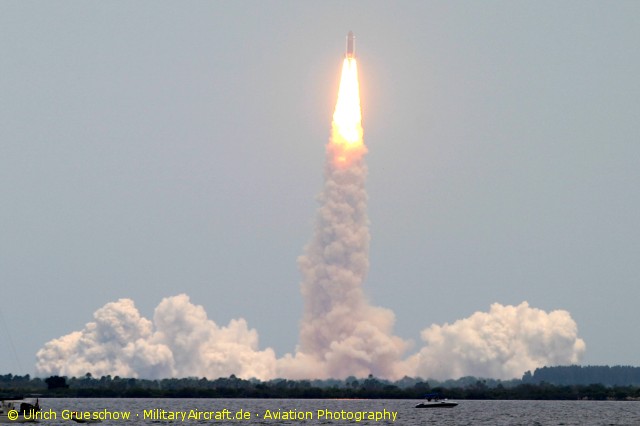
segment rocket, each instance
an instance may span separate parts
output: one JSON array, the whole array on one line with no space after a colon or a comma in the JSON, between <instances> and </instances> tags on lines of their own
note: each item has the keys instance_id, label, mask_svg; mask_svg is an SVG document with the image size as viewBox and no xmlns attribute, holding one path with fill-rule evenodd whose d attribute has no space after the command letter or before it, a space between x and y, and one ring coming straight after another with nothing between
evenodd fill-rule
<instances>
[{"instance_id":1,"label":"rocket","mask_svg":"<svg viewBox=\"0 0 640 426\"><path fill-rule=\"evenodd\" d=\"M352 31L349 31L349 32L346 39L346 52L345 57L348 58L355 58L355 37Z\"/></svg>"}]
</instances>

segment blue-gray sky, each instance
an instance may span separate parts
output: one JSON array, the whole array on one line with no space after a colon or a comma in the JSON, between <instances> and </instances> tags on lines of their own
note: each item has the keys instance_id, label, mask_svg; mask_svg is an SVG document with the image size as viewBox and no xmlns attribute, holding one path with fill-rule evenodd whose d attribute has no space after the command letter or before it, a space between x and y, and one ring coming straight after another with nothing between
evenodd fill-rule
<instances>
[{"instance_id":1,"label":"blue-gray sky","mask_svg":"<svg viewBox=\"0 0 640 426\"><path fill-rule=\"evenodd\" d=\"M544 310L565 309L571 313L587 346L584 364L639 364L640 339L636 330L640 275L640 167L640 3L632 1L346 2L167 2L4 1L0 3L0 275L1 305L0 372L32 373L36 352L47 341L83 327L103 304L128 296L147 318L163 297L186 293L220 325L241 316L260 333L260 347L273 347L278 355L295 350L302 308L296 259L312 236L314 217L346 35L350 29L356 34L369 170L368 188L372 243L366 291L374 303L396 312L396 335L417 341L421 329L486 311L493 302L530 305Z\"/></svg>"}]
</instances>

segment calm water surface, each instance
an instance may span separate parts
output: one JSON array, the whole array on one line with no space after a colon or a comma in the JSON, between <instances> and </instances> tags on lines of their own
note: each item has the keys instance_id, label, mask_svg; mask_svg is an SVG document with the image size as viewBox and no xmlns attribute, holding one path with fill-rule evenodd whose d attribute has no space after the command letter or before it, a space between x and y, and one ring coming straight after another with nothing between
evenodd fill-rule
<instances>
[{"instance_id":1,"label":"calm water surface","mask_svg":"<svg viewBox=\"0 0 640 426\"><path fill-rule=\"evenodd\" d=\"M454 408L426 409L417 409L413 406L420 401L408 400L307 400L285 399L44 399L40 402L46 413L50 408L56 415L56 420L42 420L42 423L71 425L77 423L61 418L70 411L96 413L113 417L129 415L129 419L113 419L100 422L100 426L123 425L193 424L240 425L314 425L337 424L378 425L595 425L640 425L640 402L582 401L459 401L460 405ZM225 408L233 418L238 412L242 420L161 420L158 415L163 411L181 414L212 412L225 413ZM384 414L386 409L388 419L356 421L358 413L371 412ZM274 418L279 413L287 413L291 410L302 417L309 417L308 411L312 418L288 420L266 418L270 412ZM395 422L389 419L389 413L398 413ZM328 413L347 418L330 419Z\"/></svg>"}]
</instances>

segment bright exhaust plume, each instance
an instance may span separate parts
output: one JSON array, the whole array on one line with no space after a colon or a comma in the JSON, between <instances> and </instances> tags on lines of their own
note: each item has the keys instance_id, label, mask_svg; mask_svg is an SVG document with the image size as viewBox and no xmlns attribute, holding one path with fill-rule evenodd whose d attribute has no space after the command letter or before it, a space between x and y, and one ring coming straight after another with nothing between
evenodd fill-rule
<instances>
[{"instance_id":1,"label":"bright exhaust plume","mask_svg":"<svg viewBox=\"0 0 640 426\"><path fill-rule=\"evenodd\" d=\"M443 379L471 375L504 379L516 377L537 367L578 362L585 351L585 343L578 337L576 324L567 311L545 312L531 307L525 302L517 306L492 305L489 312L478 312L453 324L433 325L422 331L425 346L411 356L404 356L411 343L393 334L395 315L391 310L370 304L363 287L369 267L369 224L365 183L367 172L356 59L352 51L344 60L329 142L326 147L325 177L313 237L298 260L304 309L296 351L277 359L271 347L260 351L257 331L249 328L245 319L231 320L227 326L219 326L209 319L203 307L192 303L185 294L163 299L156 309L152 321L142 317L129 298L108 303L94 313L94 318L84 328L48 342L37 353L36 374L40 376L54 375L81 376L89 372L95 376L110 375L126 377L153 378L196 376L212 378L234 375L244 378L270 379L279 377L294 379L365 377L371 374L379 378L398 379L405 375Z\"/></svg>"},{"instance_id":2,"label":"bright exhaust plume","mask_svg":"<svg viewBox=\"0 0 640 426\"><path fill-rule=\"evenodd\" d=\"M338 137L343 144L363 145L363 140L362 117L361 110L357 69L357 63L355 59L351 58L345 58L343 64L338 96L337 102L333 116L333 123L335 124L338 134L334 136L334 142L338 143Z\"/></svg>"},{"instance_id":3,"label":"bright exhaust plume","mask_svg":"<svg viewBox=\"0 0 640 426\"><path fill-rule=\"evenodd\" d=\"M362 157L366 150L363 139L362 118L356 58L344 58L337 102L333 116L332 129L332 134L328 149L332 154L332 159L334 166L347 167L354 161Z\"/></svg>"}]
</instances>

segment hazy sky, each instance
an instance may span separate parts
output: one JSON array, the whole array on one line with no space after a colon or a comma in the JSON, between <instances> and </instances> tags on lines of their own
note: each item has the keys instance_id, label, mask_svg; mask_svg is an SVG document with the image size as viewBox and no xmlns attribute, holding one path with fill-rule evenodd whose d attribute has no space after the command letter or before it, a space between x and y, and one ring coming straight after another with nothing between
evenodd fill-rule
<instances>
[{"instance_id":1,"label":"hazy sky","mask_svg":"<svg viewBox=\"0 0 640 426\"><path fill-rule=\"evenodd\" d=\"M373 303L396 312L396 335L418 341L420 330L488 310L491 303L518 304L523 301L543 310L569 310L587 346L584 364L639 364L640 340L637 329L640 294L640 43L640 1L345 2L341 1L168 2L0 1L0 373L33 373L36 352L47 341L82 328L102 305L127 296L149 318L163 297L186 293L220 325L241 317L259 331L261 348L272 347L279 356L295 349L302 309L296 260L312 236L317 194L321 191L325 144L328 138L347 31L356 35L369 170L368 187L371 228L371 267L365 288Z\"/></svg>"}]
</instances>

